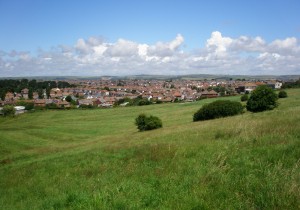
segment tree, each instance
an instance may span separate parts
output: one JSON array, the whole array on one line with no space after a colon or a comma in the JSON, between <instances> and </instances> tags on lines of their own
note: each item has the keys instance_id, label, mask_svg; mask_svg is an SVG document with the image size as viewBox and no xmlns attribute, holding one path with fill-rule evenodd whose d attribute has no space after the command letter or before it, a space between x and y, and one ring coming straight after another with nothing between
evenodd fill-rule
<instances>
[{"instance_id":1,"label":"tree","mask_svg":"<svg viewBox=\"0 0 300 210\"><path fill-rule=\"evenodd\" d=\"M211 103L203 105L194 115L193 117L193 121L199 121L212 119L224 117L231 116L243 113L243 109L244 109L241 103L239 102L232 101L226 100L218 100Z\"/></svg>"},{"instance_id":2,"label":"tree","mask_svg":"<svg viewBox=\"0 0 300 210\"><path fill-rule=\"evenodd\" d=\"M71 96L72 95L68 95L65 99L67 102L71 102L73 100Z\"/></svg>"},{"instance_id":3,"label":"tree","mask_svg":"<svg viewBox=\"0 0 300 210\"><path fill-rule=\"evenodd\" d=\"M50 98L50 96L51 88L47 87L46 90L46 97L49 98Z\"/></svg>"},{"instance_id":4,"label":"tree","mask_svg":"<svg viewBox=\"0 0 300 210\"><path fill-rule=\"evenodd\" d=\"M247 102L247 110L253 112L261 112L267 110L271 110L277 107L277 101L278 97L277 95L272 88L268 87L269 86L261 85L263 86L258 86L252 93L248 101Z\"/></svg>"},{"instance_id":5,"label":"tree","mask_svg":"<svg viewBox=\"0 0 300 210\"><path fill-rule=\"evenodd\" d=\"M29 99L33 99L33 90L30 88L28 92L28 97Z\"/></svg>"},{"instance_id":6,"label":"tree","mask_svg":"<svg viewBox=\"0 0 300 210\"><path fill-rule=\"evenodd\" d=\"M286 98L287 96L287 95L286 91L281 90L278 94L278 97L281 98Z\"/></svg>"},{"instance_id":7,"label":"tree","mask_svg":"<svg viewBox=\"0 0 300 210\"><path fill-rule=\"evenodd\" d=\"M16 111L14 107L9 105L5 105L7 106L4 106L2 110L3 116L6 116L4 117L9 116L14 116Z\"/></svg>"},{"instance_id":8,"label":"tree","mask_svg":"<svg viewBox=\"0 0 300 210\"><path fill-rule=\"evenodd\" d=\"M150 115L149 117L144 114L140 114L135 120L135 124L139 130L140 131L152 130L154 129L161 128L162 126L162 122L158 117Z\"/></svg>"},{"instance_id":9,"label":"tree","mask_svg":"<svg viewBox=\"0 0 300 210\"><path fill-rule=\"evenodd\" d=\"M0 98L1 100L5 100L6 92L6 90L2 89L0 89Z\"/></svg>"},{"instance_id":10,"label":"tree","mask_svg":"<svg viewBox=\"0 0 300 210\"><path fill-rule=\"evenodd\" d=\"M249 98L248 94L245 94L241 96L241 101L243 102L248 100Z\"/></svg>"},{"instance_id":11,"label":"tree","mask_svg":"<svg viewBox=\"0 0 300 210\"><path fill-rule=\"evenodd\" d=\"M37 91L39 99L43 99L44 97L44 93L43 89L38 89Z\"/></svg>"}]
</instances>

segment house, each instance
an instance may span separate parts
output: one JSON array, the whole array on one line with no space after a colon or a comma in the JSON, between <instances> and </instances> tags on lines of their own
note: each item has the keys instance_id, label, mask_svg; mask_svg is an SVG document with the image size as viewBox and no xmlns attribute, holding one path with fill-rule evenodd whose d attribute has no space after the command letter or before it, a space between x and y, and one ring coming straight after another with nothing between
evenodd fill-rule
<instances>
[{"instance_id":1,"label":"house","mask_svg":"<svg viewBox=\"0 0 300 210\"><path fill-rule=\"evenodd\" d=\"M168 97L164 97L163 99L160 100L163 102L172 102L173 101L171 97L167 96Z\"/></svg>"},{"instance_id":2,"label":"house","mask_svg":"<svg viewBox=\"0 0 300 210\"><path fill-rule=\"evenodd\" d=\"M56 103L59 108L70 108L70 103L66 101L59 101Z\"/></svg>"},{"instance_id":3,"label":"house","mask_svg":"<svg viewBox=\"0 0 300 210\"><path fill-rule=\"evenodd\" d=\"M55 102L51 99L37 99L35 100L34 101L34 106L43 107L44 107L48 104L51 104Z\"/></svg>"},{"instance_id":4,"label":"house","mask_svg":"<svg viewBox=\"0 0 300 210\"><path fill-rule=\"evenodd\" d=\"M180 100L185 99L182 97L184 97L180 92L176 91L173 95L174 99L176 99Z\"/></svg>"},{"instance_id":5,"label":"house","mask_svg":"<svg viewBox=\"0 0 300 210\"><path fill-rule=\"evenodd\" d=\"M93 105L93 101L90 99L80 99L82 100L78 100L78 104L79 106L82 105L88 105L86 106L90 105Z\"/></svg>"},{"instance_id":6,"label":"house","mask_svg":"<svg viewBox=\"0 0 300 210\"><path fill-rule=\"evenodd\" d=\"M14 100L14 94L10 92L7 92L5 96L5 100L7 101L12 100Z\"/></svg>"},{"instance_id":7,"label":"house","mask_svg":"<svg viewBox=\"0 0 300 210\"><path fill-rule=\"evenodd\" d=\"M34 106L43 107L47 106L46 105L46 100L44 99L36 99L34 102Z\"/></svg>"},{"instance_id":8,"label":"house","mask_svg":"<svg viewBox=\"0 0 300 210\"><path fill-rule=\"evenodd\" d=\"M28 95L29 91L26 87L25 89L22 89L21 92L22 96L24 99L28 99Z\"/></svg>"},{"instance_id":9,"label":"house","mask_svg":"<svg viewBox=\"0 0 300 210\"><path fill-rule=\"evenodd\" d=\"M244 84L245 88L245 92L249 92L250 93L254 90L256 89L257 85L258 84L252 83L246 83Z\"/></svg>"},{"instance_id":10,"label":"house","mask_svg":"<svg viewBox=\"0 0 300 210\"><path fill-rule=\"evenodd\" d=\"M267 85L268 86L272 88L273 89L280 89L282 85L282 83L278 82L268 82Z\"/></svg>"},{"instance_id":11,"label":"house","mask_svg":"<svg viewBox=\"0 0 300 210\"><path fill-rule=\"evenodd\" d=\"M201 98L213 98L218 97L218 93L216 91L212 90L208 91L206 90L202 92L201 93Z\"/></svg>"},{"instance_id":12,"label":"house","mask_svg":"<svg viewBox=\"0 0 300 210\"><path fill-rule=\"evenodd\" d=\"M62 91L58 88L52 88L50 92L50 97L53 98L59 98L63 97Z\"/></svg>"}]
</instances>

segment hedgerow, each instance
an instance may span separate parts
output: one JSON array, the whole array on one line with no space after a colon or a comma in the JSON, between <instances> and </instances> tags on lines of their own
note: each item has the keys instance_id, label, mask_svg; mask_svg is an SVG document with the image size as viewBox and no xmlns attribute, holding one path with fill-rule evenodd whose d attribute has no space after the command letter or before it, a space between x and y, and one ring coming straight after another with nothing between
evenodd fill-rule
<instances>
[{"instance_id":1,"label":"hedgerow","mask_svg":"<svg viewBox=\"0 0 300 210\"><path fill-rule=\"evenodd\" d=\"M218 101L211 102L213 103L203 105L194 115L193 117L193 121L199 121L212 119L224 117L231 116L239 114L243 112L243 107L241 103L227 100L218 100Z\"/></svg>"}]
</instances>

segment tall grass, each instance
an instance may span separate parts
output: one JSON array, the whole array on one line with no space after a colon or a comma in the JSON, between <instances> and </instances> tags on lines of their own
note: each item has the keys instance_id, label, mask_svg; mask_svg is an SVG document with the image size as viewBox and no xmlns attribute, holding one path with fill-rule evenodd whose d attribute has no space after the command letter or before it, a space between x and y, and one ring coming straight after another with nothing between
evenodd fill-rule
<instances>
[{"instance_id":1,"label":"tall grass","mask_svg":"<svg viewBox=\"0 0 300 210\"><path fill-rule=\"evenodd\" d=\"M179 104L165 104L141 107L131 107L103 110L79 110L38 112L21 115L12 119L0 118L0 209L300 209L300 89L290 89L288 93L289 98L279 99L280 105L276 110L255 114L247 112L242 115L200 122L192 122L192 115L204 104L216 99L208 99L193 103ZM162 119L165 128L139 133L133 121L139 113L152 114ZM233 97L229 100L239 101L240 97Z\"/></svg>"}]
</instances>

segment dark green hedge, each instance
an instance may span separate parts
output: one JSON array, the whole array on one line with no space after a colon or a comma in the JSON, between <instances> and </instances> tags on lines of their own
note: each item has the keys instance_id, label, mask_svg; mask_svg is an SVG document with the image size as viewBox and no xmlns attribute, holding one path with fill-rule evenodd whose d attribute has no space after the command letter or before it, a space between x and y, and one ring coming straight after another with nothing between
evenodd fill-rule
<instances>
[{"instance_id":1,"label":"dark green hedge","mask_svg":"<svg viewBox=\"0 0 300 210\"><path fill-rule=\"evenodd\" d=\"M243 107L241 103L227 100L218 100L218 101L211 102L213 103L203 105L194 115L193 117L193 121L197 121L206 120L224 117L231 116L239 114L243 112Z\"/></svg>"},{"instance_id":2,"label":"dark green hedge","mask_svg":"<svg viewBox=\"0 0 300 210\"><path fill-rule=\"evenodd\" d=\"M272 88L268 87L269 86L261 85L263 86L259 86L253 91L252 91L251 95L248 101L247 102L247 110L253 112L260 112L268 110L271 110L278 106L277 101L278 97L277 95Z\"/></svg>"},{"instance_id":3,"label":"dark green hedge","mask_svg":"<svg viewBox=\"0 0 300 210\"><path fill-rule=\"evenodd\" d=\"M161 128L162 126L162 121L157 117L150 115L149 117L144 114L140 114L135 120L135 124L136 124L139 131L153 130L154 129Z\"/></svg>"},{"instance_id":4,"label":"dark green hedge","mask_svg":"<svg viewBox=\"0 0 300 210\"><path fill-rule=\"evenodd\" d=\"M283 90L281 90L280 92L279 90L278 97L281 98L287 98L288 96L287 97L287 92Z\"/></svg>"}]
</instances>

